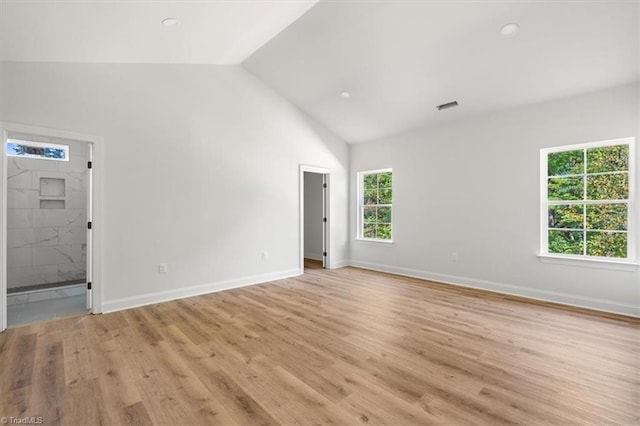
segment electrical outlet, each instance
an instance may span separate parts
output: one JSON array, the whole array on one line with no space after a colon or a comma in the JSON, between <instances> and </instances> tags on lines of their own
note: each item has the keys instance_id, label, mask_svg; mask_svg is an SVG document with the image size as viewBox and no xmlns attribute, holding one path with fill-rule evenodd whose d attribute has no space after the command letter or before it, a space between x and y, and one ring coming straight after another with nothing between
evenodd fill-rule
<instances>
[{"instance_id":1,"label":"electrical outlet","mask_svg":"<svg viewBox=\"0 0 640 426\"><path fill-rule=\"evenodd\" d=\"M458 253L454 252L451 255L451 261L453 262L457 262L458 260Z\"/></svg>"},{"instance_id":2,"label":"electrical outlet","mask_svg":"<svg viewBox=\"0 0 640 426\"><path fill-rule=\"evenodd\" d=\"M269 253L265 251L263 251L261 255L262 261L267 261L269 258Z\"/></svg>"},{"instance_id":3,"label":"electrical outlet","mask_svg":"<svg viewBox=\"0 0 640 426\"><path fill-rule=\"evenodd\" d=\"M158 272L161 274L166 274L168 271L168 264L166 263L159 263L158 268Z\"/></svg>"}]
</instances>

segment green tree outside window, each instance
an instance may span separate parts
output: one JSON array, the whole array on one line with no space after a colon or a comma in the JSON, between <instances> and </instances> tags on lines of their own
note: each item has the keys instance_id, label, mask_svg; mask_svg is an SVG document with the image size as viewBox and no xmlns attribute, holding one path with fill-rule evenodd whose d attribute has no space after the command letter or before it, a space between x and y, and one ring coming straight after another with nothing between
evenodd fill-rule
<instances>
[{"instance_id":1,"label":"green tree outside window","mask_svg":"<svg viewBox=\"0 0 640 426\"><path fill-rule=\"evenodd\" d=\"M547 225L548 253L614 258L628 258L628 237L627 233L629 192L629 144L607 146L551 152L546 155L547 167L546 187L547 193Z\"/></svg>"},{"instance_id":2,"label":"green tree outside window","mask_svg":"<svg viewBox=\"0 0 640 426\"><path fill-rule=\"evenodd\" d=\"M387 170L378 172L364 172L360 174L361 180L361 185L360 189L361 197L360 201L361 221L361 237L367 239L388 240L392 240L392 171Z\"/></svg>"}]
</instances>

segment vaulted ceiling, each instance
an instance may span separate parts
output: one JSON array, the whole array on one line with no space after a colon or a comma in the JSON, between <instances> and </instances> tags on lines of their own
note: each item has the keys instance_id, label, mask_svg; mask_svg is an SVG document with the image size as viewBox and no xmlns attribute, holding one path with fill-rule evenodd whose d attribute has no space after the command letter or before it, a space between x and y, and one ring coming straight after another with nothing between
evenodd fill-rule
<instances>
[{"instance_id":1,"label":"vaulted ceiling","mask_svg":"<svg viewBox=\"0 0 640 426\"><path fill-rule=\"evenodd\" d=\"M0 60L14 61L212 64L240 64L349 143L381 138L418 127L639 81L640 45L639 41L640 5L639 1L578 1L574 0L490 1L367 1L244 0L230 1L59 1L0 0ZM518 23L519 33L510 37L501 37L499 28L508 23ZM456 100L460 106L438 112L436 105ZM168 28L159 23L166 17L178 18L178 24ZM349 99L339 95L349 91Z\"/></svg>"},{"instance_id":2,"label":"vaulted ceiling","mask_svg":"<svg viewBox=\"0 0 640 426\"><path fill-rule=\"evenodd\" d=\"M358 142L380 138L418 127L526 104L535 103L637 81L639 77L639 2L619 1L381 1L321 2L245 61L245 67L347 141ZM504 38L498 32L507 23L518 23L520 31L515 36ZM438 111L435 105L458 100L457 108ZM352 94L348 100L339 96L344 90Z\"/></svg>"},{"instance_id":3,"label":"vaulted ceiling","mask_svg":"<svg viewBox=\"0 0 640 426\"><path fill-rule=\"evenodd\" d=\"M280 32L316 4L318 0L277 1L271 0L232 1L154 0L0 0L0 58L5 61L29 61L119 63L225 64L238 64ZM161 26L161 21L167 18L176 18L179 24L169 27Z\"/></svg>"}]
</instances>

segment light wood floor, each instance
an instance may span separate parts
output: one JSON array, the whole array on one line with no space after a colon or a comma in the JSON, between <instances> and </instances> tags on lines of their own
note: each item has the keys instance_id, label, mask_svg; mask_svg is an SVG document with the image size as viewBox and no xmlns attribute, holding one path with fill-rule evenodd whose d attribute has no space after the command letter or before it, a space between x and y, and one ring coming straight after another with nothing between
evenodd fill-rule
<instances>
[{"instance_id":1,"label":"light wood floor","mask_svg":"<svg viewBox=\"0 0 640 426\"><path fill-rule=\"evenodd\" d=\"M106 424L227 425L279 424L387 424L391 425L466 424L638 424L640 410L639 349L640 325L636 320L524 302L496 295L350 268L335 270L310 270L302 277L103 315L77 317L6 330L0 337L0 416L43 416L45 424L90 425Z\"/></svg>"},{"instance_id":2,"label":"light wood floor","mask_svg":"<svg viewBox=\"0 0 640 426\"><path fill-rule=\"evenodd\" d=\"M313 269L321 269L323 268L322 264L322 261L312 259L304 258L304 268L308 270Z\"/></svg>"}]
</instances>

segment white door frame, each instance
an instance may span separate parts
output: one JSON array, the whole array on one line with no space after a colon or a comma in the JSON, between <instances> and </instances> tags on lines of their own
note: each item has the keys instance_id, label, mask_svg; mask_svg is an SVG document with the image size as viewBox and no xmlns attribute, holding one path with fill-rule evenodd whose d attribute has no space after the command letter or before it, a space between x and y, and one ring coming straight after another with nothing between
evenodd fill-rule
<instances>
[{"instance_id":1,"label":"white door frame","mask_svg":"<svg viewBox=\"0 0 640 426\"><path fill-rule=\"evenodd\" d=\"M10 132L24 133L48 137L68 139L89 143L92 149L92 164L91 203L90 210L92 225L92 243L87 252L88 262L91 266L92 281L91 301L94 314L102 312L103 289L102 282L102 226L103 222L102 211L103 149L103 138L98 136L36 126L0 121L0 134L2 138L2 148L0 166L0 206L2 214L0 224L0 332L6 329L7 325L7 211L7 187L8 173L7 168L6 141Z\"/></svg>"},{"instance_id":2,"label":"white door frame","mask_svg":"<svg viewBox=\"0 0 640 426\"><path fill-rule=\"evenodd\" d=\"M324 258L323 264L326 269L331 269L331 225L332 217L331 215L330 200L331 176L332 170L327 168L301 164L299 170L299 196L300 216L299 223L300 227L299 232L300 236L299 249L299 266L300 274L304 274L304 172L323 174L323 181L327 186L324 191L323 200L324 216L327 220L324 228L325 230L323 238L324 240L324 247L327 254Z\"/></svg>"}]
</instances>

